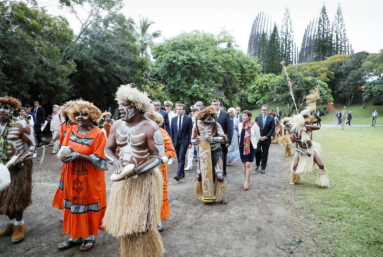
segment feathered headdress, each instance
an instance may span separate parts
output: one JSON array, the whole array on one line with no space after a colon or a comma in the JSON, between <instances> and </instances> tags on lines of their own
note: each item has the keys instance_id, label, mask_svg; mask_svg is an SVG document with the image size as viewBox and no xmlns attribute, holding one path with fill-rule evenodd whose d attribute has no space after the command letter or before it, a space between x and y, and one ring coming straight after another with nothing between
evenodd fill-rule
<instances>
[{"instance_id":1,"label":"feathered headdress","mask_svg":"<svg viewBox=\"0 0 383 257\"><path fill-rule=\"evenodd\" d=\"M133 88L131 84L127 84L129 85L123 85L119 87L116 93L116 100L119 102L128 100L133 103L136 108L142 112L146 112L150 111L154 109L149 98L148 97L148 93L139 91L137 88Z\"/></svg>"},{"instance_id":2,"label":"feathered headdress","mask_svg":"<svg viewBox=\"0 0 383 257\"><path fill-rule=\"evenodd\" d=\"M75 101L71 101L65 104L69 104L62 110L65 110L69 119L73 122L77 122L75 115L76 112L84 113L88 114L91 120L94 121L99 122L101 118L102 112L92 103L82 100L77 100Z\"/></svg>"},{"instance_id":3,"label":"feathered headdress","mask_svg":"<svg viewBox=\"0 0 383 257\"><path fill-rule=\"evenodd\" d=\"M213 115L211 116L215 117L219 114L218 113L214 106L210 106L196 113L194 117L195 117L196 120L202 120L207 119L205 118L209 115Z\"/></svg>"},{"instance_id":4,"label":"feathered headdress","mask_svg":"<svg viewBox=\"0 0 383 257\"><path fill-rule=\"evenodd\" d=\"M4 97L0 97L0 103L5 103L11 105L11 107L14 109L12 110L16 110L21 107L21 103L18 99L11 97L6 96Z\"/></svg>"}]
</instances>

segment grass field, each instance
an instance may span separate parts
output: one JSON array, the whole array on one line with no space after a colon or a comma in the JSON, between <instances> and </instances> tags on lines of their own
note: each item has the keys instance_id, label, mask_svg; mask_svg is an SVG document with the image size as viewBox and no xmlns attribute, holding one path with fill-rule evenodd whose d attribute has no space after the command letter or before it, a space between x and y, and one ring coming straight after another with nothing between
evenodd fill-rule
<instances>
[{"instance_id":1,"label":"grass field","mask_svg":"<svg viewBox=\"0 0 383 257\"><path fill-rule=\"evenodd\" d=\"M329 128L314 132L314 139L322 145L322 159L329 172L331 189L318 188L315 183L317 172L305 174L303 184L295 186L298 199L294 205L303 212L302 222L315 240L325 256L382 256L383 248L383 192L382 188L383 182L383 160L382 156L383 150L383 128L349 128L343 131ZM285 163L290 166L291 159Z\"/></svg>"}]
</instances>

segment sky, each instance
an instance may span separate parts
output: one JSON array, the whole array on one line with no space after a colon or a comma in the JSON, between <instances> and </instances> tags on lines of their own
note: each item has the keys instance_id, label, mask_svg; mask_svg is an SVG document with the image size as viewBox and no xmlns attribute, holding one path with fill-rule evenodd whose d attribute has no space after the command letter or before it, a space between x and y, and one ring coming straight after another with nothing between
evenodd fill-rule
<instances>
[{"instance_id":1,"label":"sky","mask_svg":"<svg viewBox=\"0 0 383 257\"><path fill-rule=\"evenodd\" d=\"M364 50L374 54L383 48L383 17L381 13L383 9L383 0L348 0L328 1L296 0L284 1L280 0L262 1L236 0L232 1L224 0L195 0L191 1L161 0L124 0L124 6L121 12L126 16L131 16L138 24L139 16L146 17L155 22L151 29L162 31L162 37L155 42L161 42L164 38L168 39L177 35L182 32L189 32L193 30L200 30L217 34L225 27L235 38L240 49L247 53L248 42L253 22L258 13L264 12L280 25L286 8L289 8L294 28L296 45L300 48L304 32L310 21L318 17L324 2L331 24L334 19L338 4L341 5L348 38L353 47L355 52ZM75 32L80 25L66 10L59 10L56 4L50 5L56 0L40 0L40 5L46 5L48 13L66 16Z\"/></svg>"}]
</instances>

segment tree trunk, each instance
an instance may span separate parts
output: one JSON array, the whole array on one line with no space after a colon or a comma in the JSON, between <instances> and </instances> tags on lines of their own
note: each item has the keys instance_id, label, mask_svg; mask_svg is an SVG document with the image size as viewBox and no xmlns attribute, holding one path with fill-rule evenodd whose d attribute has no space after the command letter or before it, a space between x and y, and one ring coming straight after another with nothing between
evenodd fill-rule
<instances>
[{"instance_id":1,"label":"tree trunk","mask_svg":"<svg viewBox=\"0 0 383 257\"><path fill-rule=\"evenodd\" d=\"M350 104L352 104L354 96L354 93L352 93L351 98Z\"/></svg>"}]
</instances>

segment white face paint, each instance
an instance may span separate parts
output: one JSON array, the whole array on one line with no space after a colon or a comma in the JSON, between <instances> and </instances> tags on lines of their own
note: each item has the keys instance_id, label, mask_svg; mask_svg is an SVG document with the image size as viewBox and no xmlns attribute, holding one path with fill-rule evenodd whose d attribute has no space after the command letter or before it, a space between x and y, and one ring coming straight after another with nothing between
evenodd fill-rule
<instances>
[{"instance_id":1,"label":"white face paint","mask_svg":"<svg viewBox=\"0 0 383 257\"><path fill-rule=\"evenodd\" d=\"M82 119L87 120L89 118L89 114L84 114L80 113L75 115L76 119L76 120L80 118L84 118Z\"/></svg>"}]
</instances>

